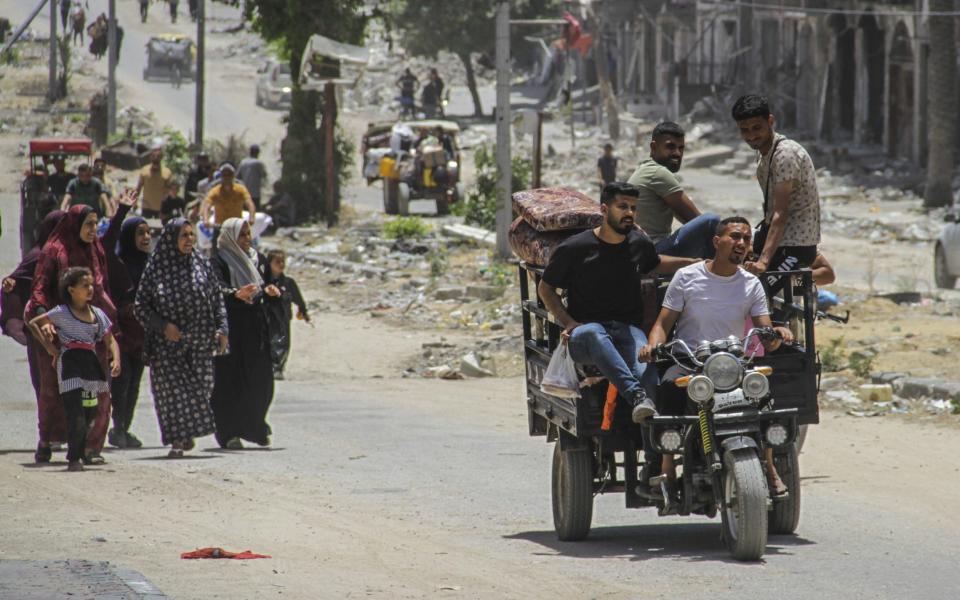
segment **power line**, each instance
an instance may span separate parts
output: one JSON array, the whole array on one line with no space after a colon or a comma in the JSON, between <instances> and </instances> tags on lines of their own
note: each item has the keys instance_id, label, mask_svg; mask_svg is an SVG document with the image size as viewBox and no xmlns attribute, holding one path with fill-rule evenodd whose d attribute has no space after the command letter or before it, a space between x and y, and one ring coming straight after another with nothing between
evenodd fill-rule
<instances>
[{"instance_id":1,"label":"power line","mask_svg":"<svg viewBox=\"0 0 960 600\"><path fill-rule=\"evenodd\" d=\"M841 9L819 8L796 6L789 6L744 0L699 0L703 4L708 4L727 8L742 7L781 12L801 12L811 14L823 14L827 15L836 14L851 16L857 16L928 17L955 17L960 16L960 11L903 11L860 9Z\"/></svg>"}]
</instances>

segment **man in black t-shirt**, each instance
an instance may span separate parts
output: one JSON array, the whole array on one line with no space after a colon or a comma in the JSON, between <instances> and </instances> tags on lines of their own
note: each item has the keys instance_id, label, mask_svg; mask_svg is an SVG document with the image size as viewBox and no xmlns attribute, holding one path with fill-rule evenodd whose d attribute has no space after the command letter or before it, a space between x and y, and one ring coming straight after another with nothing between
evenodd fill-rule
<instances>
[{"instance_id":1,"label":"man in black t-shirt","mask_svg":"<svg viewBox=\"0 0 960 600\"><path fill-rule=\"evenodd\" d=\"M538 293L549 311L556 317L564 328L563 337L575 362L594 365L617 389L620 396L633 403L633 420L640 423L656 413L652 398L657 382L656 370L637 360L639 352L647 343L646 336L639 326L643 316L641 277L648 272L671 273L698 260L658 255L652 241L634 223L638 189L627 183L615 182L605 186L601 195L601 211L604 217L601 226L575 235L567 239L556 248L543 274ZM567 290L567 303L565 307L556 288Z\"/></svg>"}]
</instances>

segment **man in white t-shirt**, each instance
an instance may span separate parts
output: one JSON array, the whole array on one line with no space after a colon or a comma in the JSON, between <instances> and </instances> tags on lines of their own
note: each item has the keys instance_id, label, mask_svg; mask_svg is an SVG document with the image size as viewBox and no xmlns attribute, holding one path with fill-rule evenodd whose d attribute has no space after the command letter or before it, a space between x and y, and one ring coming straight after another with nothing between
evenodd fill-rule
<instances>
[{"instance_id":1,"label":"man in white t-shirt","mask_svg":"<svg viewBox=\"0 0 960 600\"><path fill-rule=\"evenodd\" d=\"M746 319L751 319L754 327L772 327L766 296L758 278L741 267L751 250L752 232L750 223L742 217L728 217L719 223L713 242L716 249L715 258L686 267L677 271L667 290L660 313L650 333L648 343L640 352L640 361L652 361L654 347L667 341L667 334L676 325L675 335L693 349L703 340L716 340L732 336L743 337ZM685 413L687 397L684 389L676 387L675 380L686 373L676 366L671 366L664 375L657 392L657 406L659 414L680 415ZM787 490L774 469L771 456L767 456L767 471L772 493L776 496L785 496ZM663 455L662 472L667 476L669 488L675 489L675 473L672 455ZM791 342L794 338L788 328L775 327L785 342ZM780 339L764 343L766 351L776 350L780 345Z\"/></svg>"}]
</instances>

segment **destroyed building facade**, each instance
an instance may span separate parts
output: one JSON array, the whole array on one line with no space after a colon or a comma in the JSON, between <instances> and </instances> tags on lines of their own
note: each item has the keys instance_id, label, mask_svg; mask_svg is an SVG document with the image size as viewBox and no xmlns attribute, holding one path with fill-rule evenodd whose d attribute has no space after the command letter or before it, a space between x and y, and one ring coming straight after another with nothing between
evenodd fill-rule
<instances>
[{"instance_id":1,"label":"destroyed building facade","mask_svg":"<svg viewBox=\"0 0 960 600\"><path fill-rule=\"evenodd\" d=\"M697 100L710 97L727 104L740 93L757 92L769 97L781 125L799 136L874 148L877 153L923 165L926 158L927 57L929 53L927 1L919 0L886 1L772 0L594 0L592 9L601 15L617 93L622 102L652 102L666 106L671 117L689 111Z\"/></svg>"}]
</instances>

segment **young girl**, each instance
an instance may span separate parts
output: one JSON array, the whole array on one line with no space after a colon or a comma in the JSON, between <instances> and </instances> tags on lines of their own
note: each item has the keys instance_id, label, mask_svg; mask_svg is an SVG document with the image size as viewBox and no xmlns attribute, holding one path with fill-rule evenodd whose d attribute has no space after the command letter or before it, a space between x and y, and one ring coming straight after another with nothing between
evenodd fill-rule
<instances>
[{"instance_id":1,"label":"young girl","mask_svg":"<svg viewBox=\"0 0 960 600\"><path fill-rule=\"evenodd\" d=\"M285 264L286 256L283 250L276 249L268 252L267 256L270 272L270 281L280 290L281 295L266 304L270 334L271 355L275 380L282 380L285 366L291 346L291 339L290 322L293 316L292 305L296 304L298 308L297 318L310 323L307 307L300 290L295 280L285 274Z\"/></svg>"},{"instance_id":2,"label":"young girl","mask_svg":"<svg viewBox=\"0 0 960 600\"><path fill-rule=\"evenodd\" d=\"M71 267L64 272L59 283L60 297L68 300L68 304L63 304L29 321L30 331L52 358L57 372L60 398L64 404L68 427L68 471L82 471L88 426L97 413L98 393L109 392L109 382L95 352L96 344L104 339L110 351L111 376L116 377L120 372L119 348L110 331L112 323L103 311L91 304L95 292L92 272L87 267ZM59 347L53 343L54 335L58 338Z\"/></svg>"}]
</instances>

